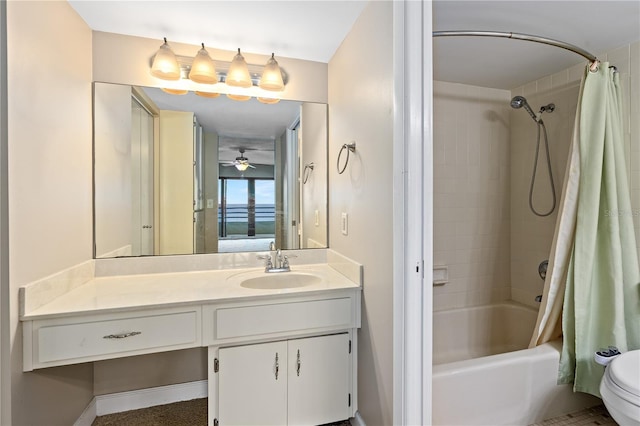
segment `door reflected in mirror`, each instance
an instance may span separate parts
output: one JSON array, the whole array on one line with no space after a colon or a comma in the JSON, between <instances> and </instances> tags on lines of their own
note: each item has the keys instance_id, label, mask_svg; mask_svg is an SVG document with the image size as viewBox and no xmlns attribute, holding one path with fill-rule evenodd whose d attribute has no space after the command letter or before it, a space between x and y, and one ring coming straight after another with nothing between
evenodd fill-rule
<instances>
[{"instance_id":1,"label":"door reflected in mirror","mask_svg":"<svg viewBox=\"0 0 640 426\"><path fill-rule=\"evenodd\" d=\"M327 248L327 105L284 100L276 104L263 104L254 99L246 102L233 101L225 97L207 98L194 94L172 95L157 89L94 82L94 254L95 258L227 252L266 251L272 242L282 249Z\"/></svg>"}]
</instances>

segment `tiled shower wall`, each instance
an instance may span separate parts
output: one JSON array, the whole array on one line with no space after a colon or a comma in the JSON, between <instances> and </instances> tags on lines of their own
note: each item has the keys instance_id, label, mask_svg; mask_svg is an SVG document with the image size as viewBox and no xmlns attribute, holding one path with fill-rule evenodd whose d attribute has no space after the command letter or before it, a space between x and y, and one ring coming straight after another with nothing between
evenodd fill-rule
<instances>
[{"instance_id":1,"label":"tiled shower wall","mask_svg":"<svg viewBox=\"0 0 640 426\"><path fill-rule=\"evenodd\" d=\"M511 114L511 160L512 180L511 203L512 208L511 243L511 296L513 300L536 307L535 296L542 293L543 283L538 274L538 263L548 258L555 226L556 212L545 218L536 217L528 208L528 195L535 148L536 126L526 112L513 110ZM552 114L544 114L543 119L548 128L551 155L558 202L562 191L565 169L575 116L579 86L585 66L581 64L527 84L512 91L511 95L524 95L534 110L552 101L558 106ZM640 243L640 49L640 41L636 43L596 55L603 61L608 61L618 68L624 94L625 147L627 155L627 169L630 180L632 211L626 213L633 215L636 232L636 241ZM549 183L546 174L545 156L541 150L539 160L534 202L537 210L545 210L550 201Z\"/></svg>"},{"instance_id":2,"label":"tiled shower wall","mask_svg":"<svg viewBox=\"0 0 640 426\"><path fill-rule=\"evenodd\" d=\"M435 81L434 89L434 265L448 267L449 283L434 287L434 310L490 303L510 299L510 196L509 91Z\"/></svg>"}]
</instances>

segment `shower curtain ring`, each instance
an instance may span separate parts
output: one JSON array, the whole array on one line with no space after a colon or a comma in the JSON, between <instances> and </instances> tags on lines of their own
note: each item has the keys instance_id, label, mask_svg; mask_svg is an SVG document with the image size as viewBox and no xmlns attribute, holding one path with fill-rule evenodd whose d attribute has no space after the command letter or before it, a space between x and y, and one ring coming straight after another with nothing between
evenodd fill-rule
<instances>
[{"instance_id":1,"label":"shower curtain ring","mask_svg":"<svg viewBox=\"0 0 640 426\"><path fill-rule=\"evenodd\" d=\"M599 69L599 67L600 61L596 59L590 64L589 71L592 73L597 73Z\"/></svg>"},{"instance_id":2,"label":"shower curtain ring","mask_svg":"<svg viewBox=\"0 0 640 426\"><path fill-rule=\"evenodd\" d=\"M337 160L337 169L339 174L343 174L348 164L350 155L350 152L355 152L356 148L356 142L354 141L348 144L343 144L339 152L339 154ZM341 169L340 164L340 159L342 154L345 149L347 153L347 154L345 162L343 167Z\"/></svg>"}]
</instances>

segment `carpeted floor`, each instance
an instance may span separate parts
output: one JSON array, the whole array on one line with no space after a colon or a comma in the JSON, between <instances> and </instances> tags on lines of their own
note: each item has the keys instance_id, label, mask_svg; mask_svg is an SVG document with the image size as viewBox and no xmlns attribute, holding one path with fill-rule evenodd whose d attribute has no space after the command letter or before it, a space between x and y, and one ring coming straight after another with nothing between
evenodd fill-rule
<instances>
[{"instance_id":1,"label":"carpeted floor","mask_svg":"<svg viewBox=\"0 0 640 426\"><path fill-rule=\"evenodd\" d=\"M183 426L187 425L192 426L207 426L207 398L193 400L151 407L147 408L112 414L97 417L91 426Z\"/></svg>"},{"instance_id":2,"label":"carpeted floor","mask_svg":"<svg viewBox=\"0 0 640 426\"><path fill-rule=\"evenodd\" d=\"M151 407L148 408L106 415L97 417L92 424L92 426L200 426L207 426L207 398L193 400ZM334 423L326 426L350 426L349 421Z\"/></svg>"}]
</instances>

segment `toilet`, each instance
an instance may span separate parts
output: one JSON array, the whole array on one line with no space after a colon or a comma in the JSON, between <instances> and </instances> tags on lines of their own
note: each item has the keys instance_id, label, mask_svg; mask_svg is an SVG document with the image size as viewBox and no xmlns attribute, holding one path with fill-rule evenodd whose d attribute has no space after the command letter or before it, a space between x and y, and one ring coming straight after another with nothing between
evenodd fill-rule
<instances>
[{"instance_id":1,"label":"toilet","mask_svg":"<svg viewBox=\"0 0 640 426\"><path fill-rule=\"evenodd\" d=\"M604 403L612 418L620 425L625 426L629 425L636 426L640 426L640 350L634 350L620 355L616 357L606 366L604 375L600 385L600 392Z\"/></svg>"}]
</instances>

